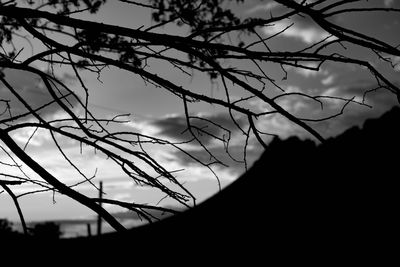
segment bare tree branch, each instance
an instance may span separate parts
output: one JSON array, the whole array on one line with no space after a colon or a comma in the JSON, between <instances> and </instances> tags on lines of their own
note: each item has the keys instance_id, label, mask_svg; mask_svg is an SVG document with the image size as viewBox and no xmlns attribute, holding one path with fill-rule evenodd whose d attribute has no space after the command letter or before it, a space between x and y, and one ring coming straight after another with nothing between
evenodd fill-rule
<instances>
[{"instance_id":1,"label":"bare tree branch","mask_svg":"<svg viewBox=\"0 0 400 267\"><path fill-rule=\"evenodd\" d=\"M319 142L325 142L325 136L316 130L315 123L329 120L341 116L353 105L372 108L365 100L366 95L379 89L388 91L400 100L400 90L391 76L364 58L346 53L348 45L368 51L380 62L395 70L397 65L392 59L400 56L400 48L373 36L358 32L336 22L336 16L385 12L398 15L399 9L379 6L365 7L361 0L341 1L301 1L275 0L279 7L264 18L241 18L224 3L240 6L244 2L229 0L209 1L199 0L159 1L153 0L141 1L119 0L114 4L148 11L155 23L148 25L140 25L136 28L101 23L96 20L77 19L75 15L83 18L86 13L96 16L96 12L104 7L105 0L63 1L8 1L0 3L0 80L3 87L0 97L0 124L1 156L2 176L17 181L0 181L1 185L13 199L23 221L17 198L48 191L66 195L97 213L119 232L125 230L118 220L103 208L100 203L115 205L133 211L150 222L155 219L149 211L154 210L170 213L174 211L155 205L146 205L107 199L93 199L77 191L76 187L83 184L95 186L96 170L93 176L87 174L69 153L61 141L67 139L79 145L80 151L86 147L103 156L136 186L151 188L182 206L196 205L197 198L185 185L175 170L170 170L154 157L148 147L163 146L188 157L192 162L203 167L217 179L218 187L222 187L217 168L226 168L230 165L205 140L211 140L223 148L232 161L247 168L248 149L255 143L268 148L267 137L279 134L262 128L263 121L277 114L292 124L297 125ZM86 73L94 74L100 83L108 69L119 69L149 85L168 92L180 100L183 122L186 129L182 131L183 140L169 140L163 137L148 135L124 126L130 122L129 117L121 114L99 119L91 110L90 101L94 89L85 81ZM292 70L321 72L327 64L340 65L344 64L368 71L376 86L365 90L362 101L352 95L297 92L287 91L281 80L289 80ZM76 174L76 181L66 184L35 161L30 150L35 139L43 132L49 136L49 141L67 169ZM289 51L270 44L294 30L299 17L310 21L327 33L320 39ZM36 79L46 99L37 106L9 79L8 71L28 73ZM206 104L226 113L231 127L194 113L192 107L198 103ZM285 100L308 101L320 107L321 113L305 116L282 104ZM223 89L217 95L209 94L184 82L197 75L209 77L212 86ZM22 182L36 186L32 190L16 195L7 187ZM154 66L164 63L181 79L172 80L169 76L156 72ZM230 149L235 138L239 139L243 156L237 159ZM21 145L12 134L20 131L29 131L28 138ZM65 72L79 84L71 87L56 72ZM263 29L269 29L284 21L284 27L270 34L261 34ZM63 113L62 118L55 118L45 114L50 108ZM338 103L330 114L322 113L329 101ZM186 34L176 35L169 32L168 27L189 30ZM194 147L206 157L200 158L190 151ZM25 167L33 171L34 175L28 177ZM271 66L277 69L278 75L271 71Z\"/></svg>"}]
</instances>

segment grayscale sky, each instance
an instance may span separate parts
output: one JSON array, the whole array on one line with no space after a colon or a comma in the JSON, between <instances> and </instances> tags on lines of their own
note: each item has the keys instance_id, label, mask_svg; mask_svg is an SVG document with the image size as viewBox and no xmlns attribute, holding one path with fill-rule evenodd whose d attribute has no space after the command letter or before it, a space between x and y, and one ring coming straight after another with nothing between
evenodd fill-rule
<instances>
[{"instance_id":1,"label":"grayscale sky","mask_svg":"<svg viewBox=\"0 0 400 267\"><path fill-rule=\"evenodd\" d=\"M103 70L100 83L95 74L85 73L83 77L91 90L90 97L90 106L97 116L110 116L120 113L130 113L131 122L124 127L147 134L178 140L184 139L181 133L185 128L184 112L182 102L169 92L145 83L140 78L116 69ZM293 69L287 69L289 75L287 80L281 81L284 75L282 71L275 67L267 70L275 78L287 92L302 92L309 93L318 92L325 95L354 96L360 101L366 90L374 88L376 84L372 76L365 70L349 65L324 64L319 72ZM125 179L120 171L103 157L86 150L80 155L79 144L62 139L63 145L88 175L94 174L97 168L97 181L102 180L109 197L140 202L154 203L161 199L161 194L151 192L147 189L137 187ZM195 165L182 154L163 147L149 147L149 152L168 169L185 169L178 175L201 201L218 191L217 180L208 170ZM365 101L374 108L351 104L344 115L334 120L318 123L313 125L324 137L334 136L354 125L359 125L367 118L379 116L397 103L391 94L380 91L371 94ZM91 213L81 206L60 195L42 194L24 197L20 202L27 220L57 219L84 217ZM366 34L370 34L381 40L393 45L400 45L400 13L387 14L378 12L371 15L341 15L334 18L337 23ZM296 18L293 26L279 37L275 38L268 43L272 50L292 50L299 49L328 36L325 32L307 19ZM117 1L109 1L96 16L84 18L96 20L111 24L135 28L152 25L150 12L146 9L138 7L133 8ZM61 158L54 147L50 145L50 137L44 133L35 135L28 149L46 168L67 184L77 183L76 172L61 164ZM150 66L159 75L193 90L212 95L223 93L217 84L212 84L207 76L197 75L193 77L185 76L167 63ZM200 113L206 118L218 122L232 130L234 136L231 149L232 155L240 158L243 152L242 140L238 131L229 119L227 113L218 108L209 105L201 104L190 109L194 113ZM6 72L7 77L16 87L21 88L34 105L39 105L47 100L41 92L40 86L35 79L24 73ZM291 98L279 103L298 116L310 117L333 113L339 107L334 102L322 111L317 104L296 98ZM239 7L233 7L241 17L264 17L271 12L277 15L283 10L272 1L249 0ZM285 137L292 135L309 138L305 132L277 116L257 123L260 127L269 132ZM399 81L400 66L392 70L377 59L376 55L352 46L345 47L334 47L342 53L359 56L368 60L387 75L392 81ZM211 150L228 161L230 168L216 168L224 187L244 172L244 165L230 161L222 146L214 145ZM0 194L0 216L16 220L18 216L10 199L4 194ZM270 36L289 24L293 21L283 21L259 30L261 36ZM260 146L254 140L250 140L247 155L250 164L262 153ZM373 0L366 2L366 6L383 6L400 8L400 1ZM183 36L187 33L187 29L170 26L157 30ZM30 132L21 131L14 134L14 138L22 144L29 138ZM65 72L63 78L80 93L79 84ZM78 187L81 192L95 195L96 191L89 185ZM198 147L188 146L188 150L200 157L207 157ZM55 110L47 109L49 116L64 116ZM261 109L266 108L255 100L250 104ZM389 58L394 65L400 63L400 58ZM22 186L18 190L22 192L33 189ZM6 94L4 88L0 84L0 93ZM203 139L205 143L212 144L212 140ZM241 97L239 92L234 97ZM239 125L242 118L238 118Z\"/></svg>"}]
</instances>

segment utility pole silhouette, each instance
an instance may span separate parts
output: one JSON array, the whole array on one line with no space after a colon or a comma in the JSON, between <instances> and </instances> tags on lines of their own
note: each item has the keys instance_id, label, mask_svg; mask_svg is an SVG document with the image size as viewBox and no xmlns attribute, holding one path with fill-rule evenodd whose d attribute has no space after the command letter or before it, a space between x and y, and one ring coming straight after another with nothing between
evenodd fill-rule
<instances>
[{"instance_id":1,"label":"utility pole silhouette","mask_svg":"<svg viewBox=\"0 0 400 267\"><path fill-rule=\"evenodd\" d=\"M92 236L91 228L91 224L89 223L87 223L87 236L90 237Z\"/></svg>"},{"instance_id":2,"label":"utility pole silhouette","mask_svg":"<svg viewBox=\"0 0 400 267\"><path fill-rule=\"evenodd\" d=\"M97 234L98 236L101 235L102 225L102 219L100 215L98 215L97 218ZM100 181L99 188L99 199L101 200L102 199L103 191L103 183L104 182ZM102 202L100 201L99 204L101 206L102 206Z\"/></svg>"}]
</instances>

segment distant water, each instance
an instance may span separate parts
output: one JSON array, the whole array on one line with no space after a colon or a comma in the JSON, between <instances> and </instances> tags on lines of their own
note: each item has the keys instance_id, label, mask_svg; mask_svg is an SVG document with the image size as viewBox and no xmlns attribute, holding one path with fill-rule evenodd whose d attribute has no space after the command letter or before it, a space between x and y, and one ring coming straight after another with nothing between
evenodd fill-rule
<instances>
[{"instance_id":1,"label":"distant water","mask_svg":"<svg viewBox=\"0 0 400 267\"><path fill-rule=\"evenodd\" d=\"M65 222L57 223L60 225L60 229L62 233L61 238L68 238L83 237L88 236L88 230L87 221L82 221L82 223L75 221L73 222ZM123 219L118 221L122 224L127 228L131 228L139 226L148 223L144 220L130 219ZM103 220L102 229L102 233L107 233L112 232L115 230L104 221ZM97 234L97 223L95 220L91 220L89 224L90 224L91 232L92 236ZM22 233L23 232L21 224L18 221L13 224L13 229Z\"/></svg>"},{"instance_id":2,"label":"distant water","mask_svg":"<svg viewBox=\"0 0 400 267\"><path fill-rule=\"evenodd\" d=\"M61 232L63 233L61 237L64 238L72 238L77 237L88 236L88 228L87 224L81 223L83 224L76 224L78 223L71 224L65 223L67 224L61 224L60 227ZM125 220L120 220L120 224L121 223L127 228L131 228L139 226L147 223L147 222L143 220L127 219L123 219ZM115 231L112 227L107 224L108 223L103 222L102 227L102 233L107 233ZM90 225L91 229L91 233L92 235L96 235L97 231L97 223L95 222L91 222Z\"/></svg>"}]
</instances>

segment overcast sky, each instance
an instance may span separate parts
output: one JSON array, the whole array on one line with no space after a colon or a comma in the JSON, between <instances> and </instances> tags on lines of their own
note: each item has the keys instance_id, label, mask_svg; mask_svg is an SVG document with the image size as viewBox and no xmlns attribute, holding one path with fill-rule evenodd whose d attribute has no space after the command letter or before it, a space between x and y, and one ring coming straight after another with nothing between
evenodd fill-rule
<instances>
[{"instance_id":1,"label":"overcast sky","mask_svg":"<svg viewBox=\"0 0 400 267\"><path fill-rule=\"evenodd\" d=\"M182 132L186 127L181 101L166 91L145 83L139 78L119 70L111 69L103 71L100 84L95 74L85 73L84 79L91 91L90 106L98 116L108 116L119 113L131 113L131 122L124 127L143 133L179 141L188 138ZM344 65L324 64L319 72L293 69L288 69L288 79L280 83L287 92L319 93L326 95L349 97L355 96L361 101L364 92L375 87L376 83L366 70ZM103 180L108 197L123 200L153 203L158 201L162 195L135 186L123 176L119 170L103 157L85 149L80 153L79 144L60 138L59 140L89 177L97 171L98 180ZM210 171L193 164L191 159L179 152L162 147L149 147L149 152L169 170L184 169L178 176L201 200L218 191L217 182ZM377 91L369 96L366 101L372 108L351 104L344 115L336 119L312 125L326 137L334 136L354 125L360 125L366 118L379 116L397 103L393 96L383 91ZM261 36L268 36L276 33L294 21L294 25L278 37L270 41L269 45L272 50L293 50L300 49L316 41L322 40L329 35L308 20L300 17L290 21L283 21L259 30ZM27 220L85 217L89 212L79 204L74 203L62 196L45 193L26 197L20 201ZM378 39L394 45L400 44L400 13L375 13L371 15L342 15L334 18L335 22L363 33L375 35ZM54 146L50 145L51 137L45 133L38 133L32 140L28 150L35 158L57 177L68 185L79 181L75 171L62 165L62 159ZM138 7L132 8L117 1L109 1L95 19L107 23L135 28L152 25L149 10ZM207 76L185 77L166 63L151 66L152 70L159 75L183 85L190 89L212 95L223 94L222 90L210 82ZM243 159L243 140L239 131L229 118L227 113L218 108L207 105L197 105L190 111L201 114L203 118L220 123L232 132L231 154L234 158ZM37 106L47 101L40 84L35 78L25 73L17 72L6 72L6 78L30 100L32 105ZM317 104L294 97L285 99L280 104L296 115L304 117L316 117L337 111L338 104L326 105L322 112ZM209 146L213 153L225 160L229 164L229 168L216 168L222 183L226 186L244 171L244 164L234 163L224 151L224 147L208 137L202 137L202 141ZM264 17L271 12L278 16L284 9L272 1L250 0L234 11L243 17ZM265 120L258 122L258 126L267 131L279 135L283 138L292 135L309 138L305 132L287 122L278 116L273 116ZM399 68L392 70L378 60L376 55L349 45L346 50L337 46L341 53L363 57L380 69L393 81L399 81ZM17 213L7 195L0 194L0 217L7 217L17 221ZM250 140L247 156L250 164L262 153L260 146L254 140ZM400 1L374 0L364 4L368 6L383 6L400 8ZM21 145L29 138L31 131L18 131L13 136ZM189 146L185 148L200 158L207 159L206 155L197 146ZM186 35L186 30L170 26L158 31L166 31L173 34ZM278 68L270 68L268 72L278 80L284 76ZM79 91L77 83L68 75L64 75L63 80ZM79 190L87 194L96 194L90 185L80 186ZM44 111L49 116L63 116L55 110L51 108ZM223 130L210 126L210 131L216 135L223 135ZM1 97L9 97L6 89L0 84ZM255 108L264 109L262 103L255 101L250 104ZM247 122L238 116L237 123L243 127ZM23 111L23 107L17 105L13 108L16 113ZM32 188L21 186L15 191L22 192ZM400 58L391 58L393 63L400 63ZM0 153L0 159L6 161L4 156Z\"/></svg>"}]
</instances>

